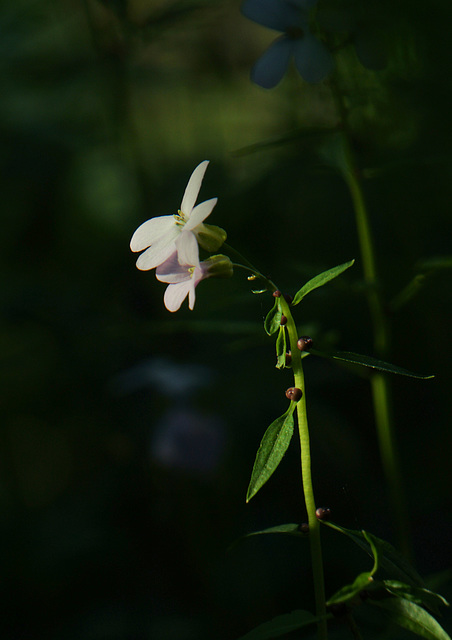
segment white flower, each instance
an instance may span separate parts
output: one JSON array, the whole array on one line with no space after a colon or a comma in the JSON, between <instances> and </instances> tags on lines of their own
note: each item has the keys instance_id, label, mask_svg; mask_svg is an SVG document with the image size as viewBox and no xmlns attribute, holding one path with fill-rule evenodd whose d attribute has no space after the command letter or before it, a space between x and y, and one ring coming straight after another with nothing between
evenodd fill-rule
<instances>
[{"instance_id":1,"label":"white flower","mask_svg":"<svg viewBox=\"0 0 452 640\"><path fill-rule=\"evenodd\" d=\"M140 255L136 263L137 268L141 270L149 270L162 264L176 251L179 264L192 265L199 268L199 253L197 237L197 233L203 229L203 221L209 216L217 202L217 198L210 199L195 206L196 201L209 161L203 161L194 170L187 185L178 214L154 217L140 225L133 235L130 244L131 250L135 252L146 250Z\"/></svg>"},{"instance_id":2,"label":"white flower","mask_svg":"<svg viewBox=\"0 0 452 640\"><path fill-rule=\"evenodd\" d=\"M175 251L165 262L157 267L156 272L156 278L160 281L168 284L164 297L164 302L165 306L169 311L174 312L178 310L188 294L189 302L189 309L193 310L195 302L195 289L201 280L205 279L212 276L219 277L229 277L233 274L232 262L225 256L221 255L213 256L202 262L198 265L182 264L178 261L178 256Z\"/></svg>"}]
</instances>

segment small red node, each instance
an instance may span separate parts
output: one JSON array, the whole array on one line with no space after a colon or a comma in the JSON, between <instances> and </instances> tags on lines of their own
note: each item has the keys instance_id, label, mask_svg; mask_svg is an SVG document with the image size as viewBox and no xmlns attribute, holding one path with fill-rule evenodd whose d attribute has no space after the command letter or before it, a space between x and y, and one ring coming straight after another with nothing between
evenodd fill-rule
<instances>
[{"instance_id":1,"label":"small red node","mask_svg":"<svg viewBox=\"0 0 452 640\"><path fill-rule=\"evenodd\" d=\"M286 390L286 396L289 400L297 402L302 398L303 393L301 389L295 387L291 387Z\"/></svg>"},{"instance_id":2,"label":"small red node","mask_svg":"<svg viewBox=\"0 0 452 640\"><path fill-rule=\"evenodd\" d=\"M316 516L318 520L322 520L326 521L330 519L331 514L331 510L328 508L320 507L316 509Z\"/></svg>"},{"instance_id":3,"label":"small red node","mask_svg":"<svg viewBox=\"0 0 452 640\"><path fill-rule=\"evenodd\" d=\"M299 338L297 342L297 346L300 351L309 351L313 344L313 341L311 337L307 336L303 336Z\"/></svg>"},{"instance_id":4,"label":"small red node","mask_svg":"<svg viewBox=\"0 0 452 640\"><path fill-rule=\"evenodd\" d=\"M281 317L280 325L283 326L287 324L287 317L283 315Z\"/></svg>"},{"instance_id":5,"label":"small red node","mask_svg":"<svg viewBox=\"0 0 452 640\"><path fill-rule=\"evenodd\" d=\"M276 290L272 293L273 297L278 298L282 295L281 292L282 291Z\"/></svg>"}]
</instances>

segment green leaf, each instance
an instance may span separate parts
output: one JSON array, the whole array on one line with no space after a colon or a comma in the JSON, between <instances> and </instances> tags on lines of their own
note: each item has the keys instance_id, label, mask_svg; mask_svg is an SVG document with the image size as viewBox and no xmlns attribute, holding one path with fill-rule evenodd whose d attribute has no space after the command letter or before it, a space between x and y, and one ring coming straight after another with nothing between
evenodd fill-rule
<instances>
[{"instance_id":1,"label":"green leaf","mask_svg":"<svg viewBox=\"0 0 452 640\"><path fill-rule=\"evenodd\" d=\"M276 367L279 369L285 368L286 360L286 332L284 326L279 326L279 332L276 343L276 350L277 362Z\"/></svg>"},{"instance_id":2,"label":"green leaf","mask_svg":"<svg viewBox=\"0 0 452 640\"><path fill-rule=\"evenodd\" d=\"M403 582L392 580L383 580L383 584L386 590L393 595L404 598L429 609L435 614L439 614L439 606L449 606L447 600L440 595L428 589L420 587L416 587L402 583Z\"/></svg>"},{"instance_id":3,"label":"green leaf","mask_svg":"<svg viewBox=\"0 0 452 640\"><path fill-rule=\"evenodd\" d=\"M352 584L344 586L335 593L327 602L328 606L348 601L355 597L362 591L366 589L372 581L371 572L364 572L359 574Z\"/></svg>"},{"instance_id":4,"label":"green leaf","mask_svg":"<svg viewBox=\"0 0 452 640\"><path fill-rule=\"evenodd\" d=\"M272 308L268 313L265 319L264 324L264 328L267 334L270 335L274 334L279 329L282 315L281 304L279 298L275 298L274 304Z\"/></svg>"},{"instance_id":5,"label":"green leaf","mask_svg":"<svg viewBox=\"0 0 452 640\"><path fill-rule=\"evenodd\" d=\"M293 523L278 525L261 530L253 532L248 533L243 537L250 537L258 535L275 534L282 534L303 537L307 536L300 531L300 525Z\"/></svg>"},{"instance_id":6,"label":"green leaf","mask_svg":"<svg viewBox=\"0 0 452 640\"><path fill-rule=\"evenodd\" d=\"M304 128L293 130L288 132L238 149L232 152L235 157L245 156L255 152L281 146L289 143L293 143L301 139L313 137L324 136L337 130L324 127L317 127L315 128Z\"/></svg>"},{"instance_id":7,"label":"green leaf","mask_svg":"<svg viewBox=\"0 0 452 640\"><path fill-rule=\"evenodd\" d=\"M297 610L287 614L278 616L269 621L262 624L240 638L239 640L269 640L289 633L315 623L320 620L310 612L303 610Z\"/></svg>"},{"instance_id":8,"label":"green leaf","mask_svg":"<svg viewBox=\"0 0 452 640\"><path fill-rule=\"evenodd\" d=\"M422 273L424 273L435 270L452 268L452 256L435 256L418 261L415 268Z\"/></svg>"},{"instance_id":9,"label":"green leaf","mask_svg":"<svg viewBox=\"0 0 452 640\"><path fill-rule=\"evenodd\" d=\"M391 621L421 637L431 640L451 640L450 637L433 616L424 609L415 603L403 598L387 598L389 599L377 600L368 599L366 602L383 610Z\"/></svg>"},{"instance_id":10,"label":"green leaf","mask_svg":"<svg viewBox=\"0 0 452 640\"><path fill-rule=\"evenodd\" d=\"M269 426L264 435L257 453L246 497L246 503L252 498L267 481L276 469L281 461L288 447L293 434L294 426L293 412L297 404L292 400L289 408L283 415L278 418Z\"/></svg>"},{"instance_id":11,"label":"green leaf","mask_svg":"<svg viewBox=\"0 0 452 640\"><path fill-rule=\"evenodd\" d=\"M369 356L358 354L352 352L340 351L323 352L316 349L311 348L310 353L317 356L325 358L333 359L350 363L363 366L385 372L401 375L418 379L431 379L435 377L434 375L427 375L417 374L405 369Z\"/></svg>"},{"instance_id":12,"label":"green leaf","mask_svg":"<svg viewBox=\"0 0 452 640\"><path fill-rule=\"evenodd\" d=\"M339 590L328 600L327 605L336 604L348 601L352 599L369 586L369 583L373 581L373 576L378 568L378 554L376 546L373 541L372 536L363 530L362 534L364 538L368 543L374 558L374 564L372 570L370 571L359 574L352 584L344 586Z\"/></svg>"},{"instance_id":13,"label":"green leaf","mask_svg":"<svg viewBox=\"0 0 452 640\"><path fill-rule=\"evenodd\" d=\"M388 575L412 586L425 587L425 583L411 564L389 543L372 534L371 539L377 551L380 566ZM370 555L374 555L368 541L364 536L364 532L355 530L350 530L340 526L330 521L321 521L322 524L331 528L347 536Z\"/></svg>"},{"instance_id":14,"label":"green leaf","mask_svg":"<svg viewBox=\"0 0 452 640\"><path fill-rule=\"evenodd\" d=\"M292 307L296 305L309 293L313 290L322 286L342 273L354 264L354 259L348 262L330 269L316 276L310 280L296 293L292 303Z\"/></svg>"},{"instance_id":15,"label":"green leaf","mask_svg":"<svg viewBox=\"0 0 452 640\"><path fill-rule=\"evenodd\" d=\"M436 256L424 259L416 263L415 268L416 274L412 279L390 302L389 307L390 311L396 311L411 300L428 282L430 277L440 270L452 268L452 256Z\"/></svg>"}]
</instances>

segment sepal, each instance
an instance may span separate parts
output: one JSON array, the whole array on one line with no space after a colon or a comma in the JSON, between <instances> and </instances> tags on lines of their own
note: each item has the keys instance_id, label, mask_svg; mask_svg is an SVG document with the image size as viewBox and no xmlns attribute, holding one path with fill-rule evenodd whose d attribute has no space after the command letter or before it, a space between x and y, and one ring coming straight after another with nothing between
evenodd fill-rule
<instances>
[{"instance_id":1,"label":"sepal","mask_svg":"<svg viewBox=\"0 0 452 640\"><path fill-rule=\"evenodd\" d=\"M217 226L204 223L202 223L196 231L196 234L199 245L208 252L217 251L227 239L227 234L225 230Z\"/></svg>"},{"instance_id":2,"label":"sepal","mask_svg":"<svg viewBox=\"0 0 452 640\"><path fill-rule=\"evenodd\" d=\"M233 265L230 259L226 256L222 254L212 256L204 261L203 264L204 265L209 277L226 278L232 277L233 273Z\"/></svg>"}]
</instances>

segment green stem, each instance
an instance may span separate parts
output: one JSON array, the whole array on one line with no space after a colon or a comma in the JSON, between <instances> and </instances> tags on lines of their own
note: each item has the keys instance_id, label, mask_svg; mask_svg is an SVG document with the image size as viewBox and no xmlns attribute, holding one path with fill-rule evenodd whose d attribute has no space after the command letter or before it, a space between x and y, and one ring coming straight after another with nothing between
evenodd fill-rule
<instances>
[{"instance_id":1,"label":"green stem","mask_svg":"<svg viewBox=\"0 0 452 640\"><path fill-rule=\"evenodd\" d=\"M338 89L333 84L333 90L343 125L342 142L342 164L341 169L352 199L362 262L368 302L372 325L375 352L378 357L385 358L390 346L390 333L382 299L378 284L378 278L372 234L360 175L351 145L347 127L345 107ZM411 556L409 516L406 505L395 437L390 402L390 390L387 378L378 372L371 377L371 386L375 418L381 458L393 512L396 532L400 549L407 555Z\"/></svg>"},{"instance_id":2,"label":"green stem","mask_svg":"<svg viewBox=\"0 0 452 640\"><path fill-rule=\"evenodd\" d=\"M318 640L326 640L328 636L326 616L326 606L320 531L320 524L316 516L316 509L311 472L311 463L310 444L306 405L305 385L301 354L297 347L298 335L296 326L287 301L281 295L281 309L287 320L287 326L292 356L292 366L296 387L302 390L303 395L297 406L298 423L301 451L301 465L303 488L305 502L309 526L309 534L314 584L314 591L317 617L320 619L318 623Z\"/></svg>"}]
</instances>

